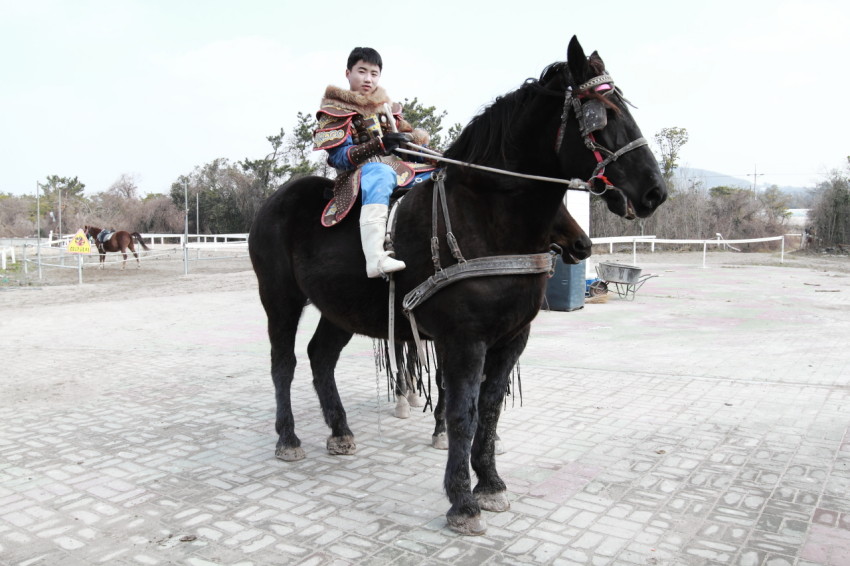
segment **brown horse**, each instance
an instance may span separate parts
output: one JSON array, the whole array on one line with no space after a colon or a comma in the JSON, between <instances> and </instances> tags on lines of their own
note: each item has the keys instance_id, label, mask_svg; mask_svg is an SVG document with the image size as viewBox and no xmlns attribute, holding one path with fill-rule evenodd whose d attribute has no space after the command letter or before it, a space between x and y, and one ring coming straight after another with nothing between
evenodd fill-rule
<instances>
[{"instance_id":1,"label":"brown horse","mask_svg":"<svg viewBox=\"0 0 850 566\"><path fill-rule=\"evenodd\" d=\"M146 252L151 250L145 243L140 233L136 232L120 231L116 231L109 234L102 242L98 236L103 231L101 228L85 225L84 230L85 234L93 238L100 255L100 264L101 270L104 266L106 252L121 252L123 256L122 270L126 267L127 253L128 248L132 252L137 261L138 267L140 267L140 263L139 258L134 246L134 237Z\"/></svg>"}]
</instances>

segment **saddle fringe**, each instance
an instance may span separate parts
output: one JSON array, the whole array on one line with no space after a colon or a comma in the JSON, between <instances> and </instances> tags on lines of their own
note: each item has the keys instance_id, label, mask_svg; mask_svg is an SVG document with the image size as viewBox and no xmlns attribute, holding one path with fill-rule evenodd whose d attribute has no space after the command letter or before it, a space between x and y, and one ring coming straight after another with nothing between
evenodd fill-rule
<instances>
[{"instance_id":1,"label":"saddle fringe","mask_svg":"<svg viewBox=\"0 0 850 566\"><path fill-rule=\"evenodd\" d=\"M373 350L376 366L376 371L385 373L387 390L386 395L389 402L394 399L399 379L404 379L407 386L407 391L414 391L425 399L422 413L429 409L433 412L432 395L431 367L436 370L436 356L433 341L423 341L426 360L421 360L415 344L409 343L404 343L400 346L401 352L398 361L398 375L393 374L390 358L390 347L387 339L373 339ZM518 360L516 364L511 371L511 376L506 388L504 402L504 408L508 407L508 397L511 397L511 407L515 407L517 398L522 408L522 393L520 364Z\"/></svg>"},{"instance_id":2,"label":"saddle fringe","mask_svg":"<svg viewBox=\"0 0 850 566\"><path fill-rule=\"evenodd\" d=\"M376 370L385 372L387 387L387 400L390 401L394 398L399 379L403 379L406 386L406 391L414 391L425 399L423 412L429 408L433 411L431 388L431 368L436 366L436 354L434 350L433 342L426 342L425 351L426 360L421 360L415 344L402 343L399 347L401 351L397 359L398 369L397 375L393 374L390 356L390 349L388 339L373 339L373 348L376 365Z\"/></svg>"}]
</instances>

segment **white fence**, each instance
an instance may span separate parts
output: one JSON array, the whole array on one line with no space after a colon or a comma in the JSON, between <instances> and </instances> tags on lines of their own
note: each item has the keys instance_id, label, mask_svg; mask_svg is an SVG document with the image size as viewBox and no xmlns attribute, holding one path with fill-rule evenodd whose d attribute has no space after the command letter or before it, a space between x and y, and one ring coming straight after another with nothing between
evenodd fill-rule
<instances>
[{"instance_id":1,"label":"white fence","mask_svg":"<svg viewBox=\"0 0 850 566\"><path fill-rule=\"evenodd\" d=\"M211 261L247 257L247 233L213 234L191 234L149 233L141 236L153 250L146 252L136 248L142 261L158 258L176 259L177 251L182 252L185 273L189 274L189 263L195 261ZM72 263L65 251L73 234L66 235L54 238L52 232L46 240L22 240L24 271L27 272L29 264L37 264L40 279L42 267L78 269L82 283L82 265L99 261L97 250L93 244L90 256L83 259L79 253ZM780 241L780 262L784 263L785 244L783 236L749 239L727 240L718 234L716 239L693 240L685 239L662 239L653 235L591 238L593 245L609 244L609 252L613 254L614 244L632 244L633 264L636 264L638 245L648 246L653 253L658 245L672 244L685 245L701 245L703 249L703 267L706 267L706 254L709 246L737 249L733 246L737 244ZM0 249L3 270L7 269L7 257L12 264L16 262L14 240L10 245L3 245ZM214 257L202 257L202 252L223 252L230 252L234 255L218 255ZM108 259L105 263L123 263L123 258L118 254L116 259ZM799 237L798 233L785 235Z\"/></svg>"},{"instance_id":2,"label":"white fence","mask_svg":"<svg viewBox=\"0 0 850 566\"><path fill-rule=\"evenodd\" d=\"M7 257L9 258L11 263L14 264L16 263L15 249L14 246L4 246L0 248L0 267L3 271L7 269Z\"/></svg>"},{"instance_id":3,"label":"white fence","mask_svg":"<svg viewBox=\"0 0 850 566\"><path fill-rule=\"evenodd\" d=\"M188 274L190 262L199 261L212 261L247 257L247 233L237 234L191 234L187 237L183 234L145 234L141 237L151 249L145 252L139 245L135 246L140 262L145 262L153 259L182 261L184 265L184 274ZM100 264L100 258L96 246L92 242L90 254L70 253L66 251L73 234L54 237L51 232L47 239L26 239L21 247L24 273L28 274L31 265L36 267L39 279L42 279L42 268L74 269L78 271L78 282L82 283L83 266ZM119 253L108 253L103 264L124 263L123 256ZM128 249L128 261L135 261L135 258ZM213 256L202 257L202 252L214 252ZM14 244L11 253L14 262ZM3 260L5 270L5 254Z\"/></svg>"},{"instance_id":4,"label":"white fence","mask_svg":"<svg viewBox=\"0 0 850 566\"><path fill-rule=\"evenodd\" d=\"M189 234L187 240L187 245L200 244L242 244L247 245L248 233L234 233L230 234ZM158 244L163 245L167 243L182 245L184 240L184 234L154 233L143 234L143 239L149 244Z\"/></svg>"},{"instance_id":5,"label":"white fence","mask_svg":"<svg viewBox=\"0 0 850 566\"><path fill-rule=\"evenodd\" d=\"M694 245L701 245L703 249L703 267L706 267L706 257L708 246L715 246L735 249L734 244L754 243L776 241L780 241L780 263L784 263L785 243L785 236L779 236L762 238L726 240L719 233L715 239L694 240L680 239L661 239L654 236L613 237L591 238L592 244L609 244L609 250L613 254L613 244L618 243L631 243L633 256L632 264L636 266L637 258L637 244L649 244L651 253L655 251L656 245L663 244Z\"/></svg>"}]
</instances>

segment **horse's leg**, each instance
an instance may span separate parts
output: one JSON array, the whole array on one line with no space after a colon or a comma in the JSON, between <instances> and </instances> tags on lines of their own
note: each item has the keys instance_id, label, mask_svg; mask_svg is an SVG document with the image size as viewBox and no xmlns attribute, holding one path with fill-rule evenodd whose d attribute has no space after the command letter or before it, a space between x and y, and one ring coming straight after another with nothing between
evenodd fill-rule
<instances>
[{"instance_id":1,"label":"horse's leg","mask_svg":"<svg viewBox=\"0 0 850 566\"><path fill-rule=\"evenodd\" d=\"M301 446L301 442L295 433L294 420L291 404L291 386L296 366L295 343L297 327L304 305L304 296L296 292L294 296L280 292L264 303L268 318L268 331L271 348L271 373L275 389L276 409L275 431L279 436L274 456L285 461L295 461L303 459L306 455Z\"/></svg>"},{"instance_id":2,"label":"horse's leg","mask_svg":"<svg viewBox=\"0 0 850 566\"><path fill-rule=\"evenodd\" d=\"M140 268L140 263L139 256L135 249L132 238L132 236L131 236L128 248L131 251L137 262L137 268Z\"/></svg>"},{"instance_id":3,"label":"horse's leg","mask_svg":"<svg viewBox=\"0 0 850 566\"><path fill-rule=\"evenodd\" d=\"M509 383L510 374L527 343L530 327L526 327L515 337L505 344L490 349L487 354L484 366L484 380L481 384L478 402L478 425L472 446L471 457L471 465L478 478L474 493L482 509L499 512L509 509L510 505L506 493L506 485L497 473L495 459L495 445L498 438L496 431L499 418Z\"/></svg>"},{"instance_id":4,"label":"horse's leg","mask_svg":"<svg viewBox=\"0 0 850 566\"><path fill-rule=\"evenodd\" d=\"M480 505L471 490L470 472L469 468L472 440L476 433L479 389L486 351L483 343L465 343L458 337L452 336L444 343L437 343L446 399L446 421L449 444L447 463L444 480L444 488L452 506L446 516L450 528L464 535L482 535L486 530L486 525L480 515Z\"/></svg>"},{"instance_id":5,"label":"horse's leg","mask_svg":"<svg viewBox=\"0 0 850 566\"><path fill-rule=\"evenodd\" d=\"M441 365L438 361L436 368L435 375L435 381L437 389L437 403L434 409L435 429L432 438L432 447L437 449L448 450L448 441L445 417L445 397L442 385L442 372Z\"/></svg>"},{"instance_id":6,"label":"horse's leg","mask_svg":"<svg viewBox=\"0 0 850 566\"><path fill-rule=\"evenodd\" d=\"M448 450L448 440L446 431L445 414L445 397L441 394L442 384L442 377L440 369L438 365L435 372L435 380L437 388L437 403L434 409L435 427L432 437L432 447L441 450ZM497 456L506 452L497 432L495 438L495 447L494 451Z\"/></svg>"},{"instance_id":7,"label":"horse's leg","mask_svg":"<svg viewBox=\"0 0 850 566\"><path fill-rule=\"evenodd\" d=\"M276 285L271 289L266 290L261 281L261 287L265 290L260 296L268 318L268 329L272 360L271 369L275 400L275 431L278 435L277 444L275 448L275 458L289 462L303 459L306 455L301 447L301 441L295 433L295 418L292 414L292 398L291 394L292 380L295 375L295 336L304 306L304 296L297 291L290 293Z\"/></svg>"},{"instance_id":8,"label":"horse's leg","mask_svg":"<svg viewBox=\"0 0 850 566\"><path fill-rule=\"evenodd\" d=\"M410 357L408 356L405 361L408 367L399 367L398 374L394 376L395 383L394 392L396 399L396 404L394 410L394 417L402 419L406 419L410 417L410 404L408 398L409 385ZM397 360L402 359L403 349L403 344L395 343L395 353L390 353L390 355L395 355Z\"/></svg>"},{"instance_id":9,"label":"horse's leg","mask_svg":"<svg viewBox=\"0 0 850 566\"><path fill-rule=\"evenodd\" d=\"M424 364L425 360L419 360L419 355L417 350L415 344L408 344L407 363L409 370L407 374L407 400L410 407L418 408L423 407L425 403L416 390L416 382L417 370L420 366L420 364Z\"/></svg>"},{"instance_id":10,"label":"horse's leg","mask_svg":"<svg viewBox=\"0 0 850 566\"><path fill-rule=\"evenodd\" d=\"M327 441L327 450L332 454L346 455L355 453L356 447L353 434L348 426L346 415L339 396L334 377L334 370L342 350L352 337L351 333L343 330L333 324L323 316L320 320L316 330L308 346L308 353L313 374L313 383L321 405L325 422L331 429L331 435Z\"/></svg>"},{"instance_id":11,"label":"horse's leg","mask_svg":"<svg viewBox=\"0 0 850 566\"><path fill-rule=\"evenodd\" d=\"M126 247L121 247L119 243L119 249L123 256L122 269L123 271L126 267L127 255L127 251Z\"/></svg>"},{"instance_id":12,"label":"horse's leg","mask_svg":"<svg viewBox=\"0 0 850 566\"><path fill-rule=\"evenodd\" d=\"M395 388L396 404L394 415L398 418L409 418L411 407L419 408L424 406L424 401L417 391L417 378L420 367L424 364L424 360L419 360L419 355L415 343L409 343L404 358L404 367L400 369L400 375L396 377L396 384ZM401 359L404 350L401 344L396 344L397 359Z\"/></svg>"}]
</instances>

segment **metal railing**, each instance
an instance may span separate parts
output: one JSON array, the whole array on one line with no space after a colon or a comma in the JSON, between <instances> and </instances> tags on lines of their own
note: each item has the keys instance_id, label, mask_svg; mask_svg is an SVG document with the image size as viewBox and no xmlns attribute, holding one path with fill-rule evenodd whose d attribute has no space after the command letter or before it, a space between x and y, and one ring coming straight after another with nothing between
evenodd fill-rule
<instances>
[{"instance_id":1,"label":"metal railing","mask_svg":"<svg viewBox=\"0 0 850 566\"><path fill-rule=\"evenodd\" d=\"M707 248L711 245L724 247L739 251L733 244L757 243L761 242L780 241L780 263L784 263L785 243L785 236L778 236L762 238L728 240L722 238L722 234L717 234L715 239L664 239L651 236L611 237L591 238L592 244L609 244L610 253L613 253L613 244L618 243L631 243L633 256L632 265L637 265L637 244L649 244L652 252L654 252L658 244L700 245L703 247L703 267L706 267L706 260Z\"/></svg>"}]
</instances>

